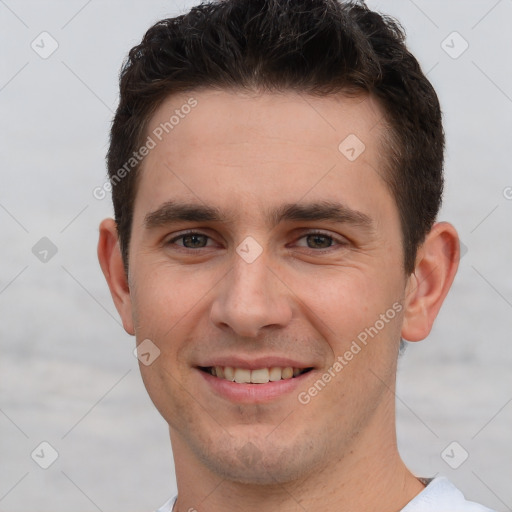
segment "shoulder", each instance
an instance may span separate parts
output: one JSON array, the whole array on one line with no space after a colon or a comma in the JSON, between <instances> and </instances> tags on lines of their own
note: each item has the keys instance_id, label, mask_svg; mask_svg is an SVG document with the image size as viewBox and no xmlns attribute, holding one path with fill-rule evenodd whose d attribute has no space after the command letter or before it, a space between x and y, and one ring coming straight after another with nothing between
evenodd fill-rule
<instances>
[{"instance_id":1,"label":"shoulder","mask_svg":"<svg viewBox=\"0 0 512 512\"><path fill-rule=\"evenodd\" d=\"M467 501L461 491L454 486L446 477L438 477L427 481L425 489L403 508L400 512L495 512L484 506L471 501ZM171 512L176 498L172 498L154 512Z\"/></svg>"},{"instance_id":2,"label":"shoulder","mask_svg":"<svg viewBox=\"0 0 512 512\"><path fill-rule=\"evenodd\" d=\"M171 512L176 499L177 498L171 498L163 505L154 512Z\"/></svg>"},{"instance_id":3,"label":"shoulder","mask_svg":"<svg viewBox=\"0 0 512 512\"><path fill-rule=\"evenodd\" d=\"M401 512L493 512L492 510L474 502L467 501L461 491L454 486L446 477L437 477L429 481L424 490L403 508Z\"/></svg>"}]
</instances>

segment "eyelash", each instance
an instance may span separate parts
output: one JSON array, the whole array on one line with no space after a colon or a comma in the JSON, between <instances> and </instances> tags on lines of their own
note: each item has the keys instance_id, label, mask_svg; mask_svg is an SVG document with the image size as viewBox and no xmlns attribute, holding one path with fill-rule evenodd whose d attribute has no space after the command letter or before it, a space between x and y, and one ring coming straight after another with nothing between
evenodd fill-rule
<instances>
[{"instance_id":1,"label":"eyelash","mask_svg":"<svg viewBox=\"0 0 512 512\"><path fill-rule=\"evenodd\" d=\"M320 253L329 252L338 246L347 246L349 242L345 239L339 238L321 231L316 230L312 230L301 235L297 240L300 240L309 236L319 235L328 239L335 244L323 249L318 249L303 247L317 254ZM211 237L198 231L191 230L182 233L179 235L174 237L166 242L165 245L173 245L177 241L187 236L196 235L203 236L211 240ZM179 246L181 250L188 251L192 251L196 252L200 249L204 249L208 247L190 248Z\"/></svg>"}]
</instances>

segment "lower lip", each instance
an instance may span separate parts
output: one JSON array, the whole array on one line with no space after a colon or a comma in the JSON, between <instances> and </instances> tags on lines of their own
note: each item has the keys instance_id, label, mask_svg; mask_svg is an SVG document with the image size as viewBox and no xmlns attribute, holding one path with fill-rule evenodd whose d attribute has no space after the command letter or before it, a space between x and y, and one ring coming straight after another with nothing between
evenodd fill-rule
<instances>
[{"instance_id":1,"label":"lower lip","mask_svg":"<svg viewBox=\"0 0 512 512\"><path fill-rule=\"evenodd\" d=\"M262 403L272 401L296 390L313 372L313 370L293 378L270 382L264 384L238 383L219 378L212 375L201 370L197 370L215 393L233 402L246 403Z\"/></svg>"}]
</instances>

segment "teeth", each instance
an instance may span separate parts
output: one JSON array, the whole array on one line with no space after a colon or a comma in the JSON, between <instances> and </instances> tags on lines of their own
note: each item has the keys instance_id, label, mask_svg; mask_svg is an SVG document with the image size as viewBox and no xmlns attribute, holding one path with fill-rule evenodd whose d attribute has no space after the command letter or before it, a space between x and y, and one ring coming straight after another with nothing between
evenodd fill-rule
<instances>
[{"instance_id":1,"label":"teeth","mask_svg":"<svg viewBox=\"0 0 512 512\"><path fill-rule=\"evenodd\" d=\"M263 369L251 370L251 382L254 383L268 383L269 381L269 370L266 368Z\"/></svg>"},{"instance_id":2,"label":"teeth","mask_svg":"<svg viewBox=\"0 0 512 512\"><path fill-rule=\"evenodd\" d=\"M236 368L234 372L234 381L238 383L250 383L251 381L251 371L249 370Z\"/></svg>"},{"instance_id":3,"label":"teeth","mask_svg":"<svg viewBox=\"0 0 512 512\"><path fill-rule=\"evenodd\" d=\"M234 381L234 369L231 367L225 367L224 370L224 379L231 381Z\"/></svg>"},{"instance_id":4,"label":"teeth","mask_svg":"<svg viewBox=\"0 0 512 512\"><path fill-rule=\"evenodd\" d=\"M293 368L289 367L287 367L282 370L282 379L289 379L293 377Z\"/></svg>"},{"instance_id":5,"label":"teeth","mask_svg":"<svg viewBox=\"0 0 512 512\"><path fill-rule=\"evenodd\" d=\"M298 376L306 370L302 368L280 367L263 368L253 370L238 368L216 366L209 369L210 374L219 378L238 383L247 383L264 384L269 382L273 382L281 380L285 380Z\"/></svg>"},{"instance_id":6,"label":"teeth","mask_svg":"<svg viewBox=\"0 0 512 512\"><path fill-rule=\"evenodd\" d=\"M282 369L278 367L274 367L270 368L269 376L269 380L272 381L277 381L281 380L282 373Z\"/></svg>"}]
</instances>

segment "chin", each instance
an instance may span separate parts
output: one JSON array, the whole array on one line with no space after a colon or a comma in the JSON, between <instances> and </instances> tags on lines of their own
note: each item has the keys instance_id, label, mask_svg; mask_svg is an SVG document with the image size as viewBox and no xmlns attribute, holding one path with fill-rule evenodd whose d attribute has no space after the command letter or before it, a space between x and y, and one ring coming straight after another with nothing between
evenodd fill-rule
<instances>
[{"instance_id":1,"label":"chin","mask_svg":"<svg viewBox=\"0 0 512 512\"><path fill-rule=\"evenodd\" d=\"M263 485L282 484L298 480L311 472L316 465L321 463L322 454L315 453L318 449L312 451L313 443L299 443L299 447L291 445L283 446L282 442L277 445L264 438L263 442L251 441L246 442L241 447L229 446L229 442L223 446L219 444L213 449L200 454L202 462L213 472L223 478L230 481L248 485Z\"/></svg>"}]
</instances>

